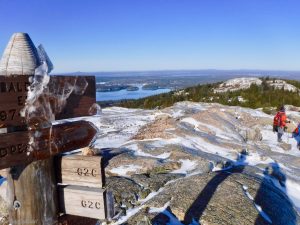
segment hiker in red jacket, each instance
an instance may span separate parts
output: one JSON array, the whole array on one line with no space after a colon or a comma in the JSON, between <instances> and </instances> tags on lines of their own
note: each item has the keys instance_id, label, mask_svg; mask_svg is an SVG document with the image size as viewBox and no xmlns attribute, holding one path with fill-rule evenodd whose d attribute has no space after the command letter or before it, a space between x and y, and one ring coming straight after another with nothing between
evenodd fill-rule
<instances>
[{"instance_id":1,"label":"hiker in red jacket","mask_svg":"<svg viewBox=\"0 0 300 225\"><path fill-rule=\"evenodd\" d=\"M274 118L273 129L274 132L277 132L278 140L278 142L282 142L282 137L285 131L287 130L286 123L290 123L291 122L287 120L287 117L285 112L285 108L283 105L280 109L279 113L278 111Z\"/></svg>"}]
</instances>

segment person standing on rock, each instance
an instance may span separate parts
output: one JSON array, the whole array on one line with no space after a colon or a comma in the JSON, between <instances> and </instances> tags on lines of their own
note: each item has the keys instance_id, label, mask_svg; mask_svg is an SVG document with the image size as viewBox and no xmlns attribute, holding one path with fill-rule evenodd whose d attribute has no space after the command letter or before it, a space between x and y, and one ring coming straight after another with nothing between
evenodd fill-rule
<instances>
[{"instance_id":1,"label":"person standing on rock","mask_svg":"<svg viewBox=\"0 0 300 225\"><path fill-rule=\"evenodd\" d=\"M297 141L297 147L300 151L300 122L297 127L293 132L292 137L296 139L295 140Z\"/></svg>"},{"instance_id":2,"label":"person standing on rock","mask_svg":"<svg viewBox=\"0 0 300 225\"><path fill-rule=\"evenodd\" d=\"M287 123L291 122L287 120L286 111L284 106L282 106L275 116L274 118L273 127L273 131L276 132L277 132L278 142L282 142L282 137L285 131L287 130L286 123Z\"/></svg>"}]
</instances>

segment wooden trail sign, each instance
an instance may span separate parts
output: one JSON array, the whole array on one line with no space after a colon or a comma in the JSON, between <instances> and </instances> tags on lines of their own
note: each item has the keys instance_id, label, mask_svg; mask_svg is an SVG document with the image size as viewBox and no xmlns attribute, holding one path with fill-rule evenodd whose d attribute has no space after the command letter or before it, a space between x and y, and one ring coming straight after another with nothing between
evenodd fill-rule
<instances>
[{"instance_id":1,"label":"wooden trail sign","mask_svg":"<svg viewBox=\"0 0 300 225\"><path fill-rule=\"evenodd\" d=\"M104 206L105 200L105 192L103 189L95 188L84 187L74 186L68 186L64 187L60 187L59 193L60 205L60 211L66 214L92 218L99 219L106 219L105 204Z\"/></svg>"},{"instance_id":2,"label":"wooden trail sign","mask_svg":"<svg viewBox=\"0 0 300 225\"><path fill-rule=\"evenodd\" d=\"M25 125L25 118L20 117L20 111L24 108L27 96L27 90L30 85L30 79L33 77L27 76L0 76L0 128L4 128L10 126L20 126Z\"/></svg>"},{"instance_id":3,"label":"wooden trail sign","mask_svg":"<svg viewBox=\"0 0 300 225\"><path fill-rule=\"evenodd\" d=\"M58 173L57 178L57 182L59 183L71 185L86 186L96 188L102 188L104 185L104 174L101 167L101 156L92 156L70 155L65 156L61 157L57 160L57 168Z\"/></svg>"},{"instance_id":4,"label":"wooden trail sign","mask_svg":"<svg viewBox=\"0 0 300 225\"><path fill-rule=\"evenodd\" d=\"M61 176L58 181L53 163L53 156L88 146L94 138L96 130L92 124L86 121L62 122L51 127L44 123L48 118L38 115L27 122L21 115L21 111L25 107L28 93L28 87L32 84L33 76L0 76L0 169L10 168L7 176L9 191L9 205L10 223L18 225L54 224L57 220L59 202L63 213L100 219L105 219L107 215L105 191L102 187L104 183L100 157L82 158L75 160L79 165L72 164L71 155L62 168ZM90 109L96 102L96 96L95 77L57 76L50 76L50 81L38 99L41 106L49 105L56 120L93 115L96 111ZM58 188L61 198L57 200L57 182L67 182L74 185L82 185L62 188ZM76 166L77 176L73 173ZM42 79L40 76L34 79ZM81 187L86 185L90 187Z\"/></svg>"},{"instance_id":5,"label":"wooden trail sign","mask_svg":"<svg viewBox=\"0 0 300 225\"><path fill-rule=\"evenodd\" d=\"M89 110L96 102L96 97L95 77L91 76L82 77L72 76L50 76L50 80L48 86L49 94L45 93L57 120L77 117L88 116L94 113ZM24 107L28 93L28 88L33 80L32 76L26 76L20 75L18 76L0 76L0 128L27 126L25 118L21 117L20 112ZM64 107L61 107L61 99L59 96L63 97L70 94L65 103Z\"/></svg>"},{"instance_id":6,"label":"wooden trail sign","mask_svg":"<svg viewBox=\"0 0 300 225\"><path fill-rule=\"evenodd\" d=\"M100 156L84 156L75 154L73 155L64 155L56 159L56 171L58 172L57 177L59 192L59 196L60 212L72 216L77 216L86 217L103 220L106 219L111 219L114 215L114 201L112 192L104 190L103 188L105 181L104 170ZM86 223L87 224L95 225L96 222Z\"/></svg>"},{"instance_id":7,"label":"wooden trail sign","mask_svg":"<svg viewBox=\"0 0 300 225\"><path fill-rule=\"evenodd\" d=\"M97 132L93 125L86 121L76 121L55 125L50 128L46 128L35 131L26 131L4 134L0 135L0 169L2 169L18 165L25 165L37 160L46 159L58 154L82 148L88 146L94 138ZM30 137L36 136L33 140L34 143L30 144Z\"/></svg>"},{"instance_id":8,"label":"wooden trail sign","mask_svg":"<svg viewBox=\"0 0 300 225\"><path fill-rule=\"evenodd\" d=\"M9 167L7 176L8 186L8 207L10 224L17 225L52 225L57 223L58 215L57 185L53 161L53 156L57 154L88 146L94 137L96 131L92 125L87 122L82 121L60 124L50 127L48 121L93 115L97 111L92 108L96 101L95 77L59 76L32 76L42 60L49 66L48 71L52 70L52 64L43 48L36 49L28 34L15 33L9 42L2 58L2 65L0 73L0 169Z\"/></svg>"}]
</instances>

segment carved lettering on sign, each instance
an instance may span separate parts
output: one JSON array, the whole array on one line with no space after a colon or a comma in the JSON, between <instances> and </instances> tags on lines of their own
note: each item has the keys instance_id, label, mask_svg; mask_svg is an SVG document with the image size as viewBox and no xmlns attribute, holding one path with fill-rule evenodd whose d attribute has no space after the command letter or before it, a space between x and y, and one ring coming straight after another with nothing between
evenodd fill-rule
<instances>
[{"instance_id":1,"label":"carved lettering on sign","mask_svg":"<svg viewBox=\"0 0 300 225\"><path fill-rule=\"evenodd\" d=\"M0 111L0 120L3 121L10 120L14 120L15 116L17 110L15 109L10 109L8 110ZM20 97L22 97L21 95Z\"/></svg>"},{"instance_id":2,"label":"carved lettering on sign","mask_svg":"<svg viewBox=\"0 0 300 225\"><path fill-rule=\"evenodd\" d=\"M90 109L96 102L96 98L95 77L87 76L80 77L72 76L50 76L50 80L48 86L48 90L51 92L49 101L52 111L55 115L55 119L64 119L91 115ZM20 112L24 107L25 105L30 85L31 76L0 76L0 128L22 126L26 125L25 118L21 117ZM71 92L73 90L68 97L66 104L63 108L57 106L60 100L59 96L66 93L69 87ZM75 86L74 90L70 88ZM45 93L46 97L47 93Z\"/></svg>"},{"instance_id":3,"label":"carved lettering on sign","mask_svg":"<svg viewBox=\"0 0 300 225\"><path fill-rule=\"evenodd\" d=\"M50 128L46 128L38 130L38 134L34 133L35 138L31 145L29 146L30 141L33 136L32 131L24 131L4 134L0 134L0 169L8 168L13 166L25 164L36 160L40 160L49 158L60 153L74 150L88 146L95 136L96 132L92 124L86 121L76 121L55 125ZM83 173L91 174L96 173L91 171L83 171ZM30 152L28 151L30 146Z\"/></svg>"},{"instance_id":4,"label":"carved lettering on sign","mask_svg":"<svg viewBox=\"0 0 300 225\"><path fill-rule=\"evenodd\" d=\"M95 169L82 168L78 168L77 170L77 174L80 176L91 176L96 177L97 170Z\"/></svg>"},{"instance_id":5,"label":"carved lettering on sign","mask_svg":"<svg viewBox=\"0 0 300 225\"><path fill-rule=\"evenodd\" d=\"M58 183L73 185L85 186L98 188L102 188L103 184L105 183L103 174L101 170L101 156L93 156L71 155L67 155L58 159L57 162L59 168L57 169L58 173L57 175L58 179Z\"/></svg>"},{"instance_id":6,"label":"carved lettering on sign","mask_svg":"<svg viewBox=\"0 0 300 225\"><path fill-rule=\"evenodd\" d=\"M27 76L25 77L28 77L28 81L22 82L21 81L19 82L10 81L4 82L0 82L0 92L3 93L18 93L27 92L29 85L30 87L29 77ZM11 77L9 77L8 80L11 80Z\"/></svg>"},{"instance_id":7,"label":"carved lettering on sign","mask_svg":"<svg viewBox=\"0 0 300 225\"><path fill-rule=\"evenodd\" d=\"M82 200L81 203L82 207L86 208L95 209L93 208L98 209L100 210L101 208L101 204L100 202L96 202L87 200Z\"/></svg>"},{"instance_id":8,"label":"carved lettering on sign","mask_svg":"<svg viewBox=\"0 0 300 225\"><path fill-rule=\"evenodd\" d=\"M10 145L6 147L1 147L0 150L0 158L3 158L9 155L15 155L22 154L28 151L29 147L28 148L28 144L20 143L22 144Z\"/></svg>"},{"instance_id":9,"label":"carved lettering on sign","mask_svg":"<svg viewBox=\"0 0 300 225\"><path fill-rule=\"evenodd\" d=\"M68 186L66 187L60 187L60 207L63 213L71 215L80 216L98 219L106 219L105 207L104 206L105 190L97 188L93 188L77 186Z\"/></svg>"},{"instance_id":10,"label":"carved lettering on sign","mask_svg":"<svg viewBox=\"0 0 300 225\"><path fill-rule=\"evenodd\" d=\"M25 119L21 117L20 112L23 108L27 99L28 89L30 85L30 76L13 76L9 77L5 76L0 76L0 127L17 126L21 126L25 125Z\"/></svg>"}]
</instances>

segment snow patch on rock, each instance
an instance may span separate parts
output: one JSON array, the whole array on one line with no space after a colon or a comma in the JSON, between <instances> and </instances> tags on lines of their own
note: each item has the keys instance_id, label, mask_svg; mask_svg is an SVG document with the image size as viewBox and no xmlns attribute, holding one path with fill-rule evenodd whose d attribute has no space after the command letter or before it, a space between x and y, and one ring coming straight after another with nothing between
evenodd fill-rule
<instances>
[{"instance_id":1,"label":"snow patch on rock","mask_svg":"<svg viewBox=\"0 0 300 225\"><path fill-rule=\"evenodd\" d=\"M244 89L248 89L253 84L260 85L262 84L262 80L258 78L246 77L248 78L239 78L231 79L219 85L219 87L215 89L214 90L215 93L221 93L229 91L235 91Z\"/></svg>"}]
</instances>

